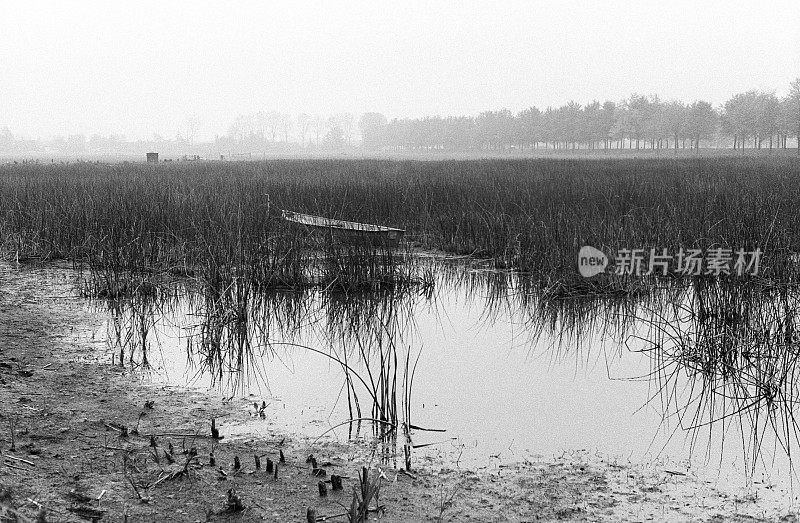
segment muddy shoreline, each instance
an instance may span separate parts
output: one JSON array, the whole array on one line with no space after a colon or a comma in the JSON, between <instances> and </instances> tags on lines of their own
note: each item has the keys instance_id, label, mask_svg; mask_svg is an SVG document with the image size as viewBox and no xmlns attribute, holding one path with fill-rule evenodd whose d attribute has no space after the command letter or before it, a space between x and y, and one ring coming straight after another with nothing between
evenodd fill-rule
<instances>
[{"instance_id":1,"label":"muddy shoreline","mask_svg":"<svg viewBox=\"0 0 800 523\"><path fill-rule=\"evenodd\" d=\"M43 518L47 521L206 521L305 521L308 507L334 521L346 521L344 505L349 505L360 469L368 466L372 477L382 477L378 502L384 510L371 516L386 521L677 520L795 520L789 493L777 493L768 485L754 484L748 491L726 492L685 472L606 459L581 451L535 461L471 470L432 461L423 462L410 475L380 463L380 448L323 441L315 442L266 427L259 438L212 440L210 419L218 419L220 434L225 437L225 426L249 415L240 407L249 398L224 399L202 391L145 384L131 371L110 363L101 312L94 312L74 292L73 272L65 268L0 265L0 463L0 521ZM320 497L317 483L333 474L343 476L344 489ZM325 478L315 477L306 459L311 453L326 471ZM243 510L231 510L228 503L231 488L242 502ZM278 477L265 471L267 458L278 464ZM787 501L782 505L769 501L770 496ZM237 456L242 468L233 468ZM255 455L262 463L256 470Z\"/></svg>"}]
</instances>

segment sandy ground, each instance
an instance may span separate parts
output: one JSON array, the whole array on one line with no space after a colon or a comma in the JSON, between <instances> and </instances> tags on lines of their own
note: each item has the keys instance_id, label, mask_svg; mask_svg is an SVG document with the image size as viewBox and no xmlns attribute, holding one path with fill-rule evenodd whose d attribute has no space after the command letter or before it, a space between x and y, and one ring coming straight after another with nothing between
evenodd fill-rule
<instances>
[{"instance_id":1,"label":"sandy ground","mask_svg":"<svg viewBox=\"0 0 800 523\"><path fill-rule=\"evenodd\" d=\"M327 442L312 443L295 435L268 431L268 439L211 439L210 418L220 418L219 432L224 436L226 424L251 415L241 407L249 398L222 399L206 392L145 385L127 370L110 364L105 340L98 334L104 318L71 293L70 270L18 269L0 264L0 521L131 521L306 521L308 507L315 509L318 520L347 521L344 507L350 504L360 468L368 466L372 478L380 478L379 505L384 509L371 515L373 521L521 521L558 520L607 521L758 521L767 520L796 521L786 495L764 484L742 493L723 491L684 472L610 461L580 451L559 457L477 470L449 469L445 463L425 462L409 476L391 466L381 466L368 447ZM318 483L334 474L343 476L344 489L320 497ZM312 453L327 477L315 477L306 459ZM278 463L282 451L286 462L278 464L278 477L265 471L267 458ZM227 502L231 488L241 502L242 510L232 510ZM765 493L785 503L767 502ZM260 456L261 468L256 470L254 454ZM242 465L238 471L233 467L237 455ZM216 464L209 464L212 450Z\"/></svg>"}]
</instances>

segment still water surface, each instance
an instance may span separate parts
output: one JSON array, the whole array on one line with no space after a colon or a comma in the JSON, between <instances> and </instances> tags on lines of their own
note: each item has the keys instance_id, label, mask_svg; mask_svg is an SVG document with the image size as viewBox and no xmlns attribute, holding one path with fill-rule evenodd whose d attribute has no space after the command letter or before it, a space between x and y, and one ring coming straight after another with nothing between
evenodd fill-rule
<instances>
[{"instance_id":1,"label":"still water surface","mask_svg":"<svg viewBox=\"0 0 800 523\"><path fill-rule=\"evenodd\" d=\"M776 446L776 439L766 430L754 474L748 474L752 452L748 423L740 424L736 416L690 431L698 378L677 371L667 387L655 366L653 347L652 316L644 307L635 310L640 320L619 321L631 312L614 308L571 317L542 315L535 300L521 299L521 291L506 283L502 290L439 277L433 293L407 293L364 303L359 299L332 298L319 291L281 297L248 309L249 320L236 327L247 334L243 361L210 364L198 341L204 328L209 332L209 300L188 297L157 309L144 309L148 324L147 357L151 369L142 375L159 383L205 388L226 396L244 397L243 408L255 413L251 402L267 402L267 419L276 427L313 438L323 436L347 440L349 412L343 367L336 360L344 360L367 384L380 370L379 351L398 355L393 372L398 405L402 403L406 355L414 371L409 403L411 425L441 430L446 432L412 430L415 460L434 459L445 464L476 467L556 455L583 448L609 459L665 464L673 469L737 479L748 478L784 483L791 476L785 452ZM139 320L133 308L120 310L108 321L110 340ZM265 422L254 415L251 422L230 430L244 437L265 432ZM368 389L354 378L354 393L359 397L363 417L371 417ZM232 324L226 321L212 323L219 329ZM680 329L682 320L673 317L673 327ZM675 413L689 413L682 423ZM235 329L225 334L230 339L236 337ZM370 430L362 426L361 435L369 436Z\"/></svg>"}]
</instances>

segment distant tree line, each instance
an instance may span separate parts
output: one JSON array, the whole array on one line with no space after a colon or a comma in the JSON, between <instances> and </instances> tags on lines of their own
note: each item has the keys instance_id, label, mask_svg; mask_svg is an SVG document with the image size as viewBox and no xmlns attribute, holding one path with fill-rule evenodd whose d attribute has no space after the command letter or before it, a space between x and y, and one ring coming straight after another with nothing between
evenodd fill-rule
<instances>
[{"instance_id":1,"label":"distant tree line","mask_svg":"<svg viewBox=\"0 0 800 523\"><path fill-rule=\"evenodd\" d=\"M532 107L515 114L508 110L486 111L475 116L407 118L390 120L378 113L365 113L359 121L364 147L375 150L440 151L495 151L549 149L634 149L699 148L703 141L724 137L732 140L734 148L787 147L787 140L800 136L800 78L792 82L789 94L781 100L772 93L753 90L735 95L718 109L705 101L695 101L689 104L678 101L663 101L657 96L632 95L622 102L592 102L584 106L574 102L555 108L540 109Z\"/></svg>"},{"instance_id":2,"label":"distant tree line","mask_svg":"<svg viewBox=\"0 0 800 523\"><path fill-rule=\"evenodd\" d=\"M794 139L800 153L800 83L800 77L791 83L788 95L779 99L774 93L752 90L738 94L717 108L705 100L687 103L634 94L622 101L594 101L583 106L573 101L560 107L541 110L534 106L516 113L509 110L485 111L475 116L436 116L388 119L378 112L365 112L358 121L349 112L326 116L302 113L293 118L287 112L263 111L237 116L224 135L217 135L212 142L196 142L195 137L202 124L195 115L187 117L184 136L167 139L155 134L150 140L127 141L122 135L77 135L32 140L14 136L8 128L0 128L0 154L138 154L151 150L173 155L200 154L208 158L229 155L252 155L352 149L359 146L358 133L360 129L361 147L374 151L482 151L501 152L538 150L679 149L698 149L702 146L741 148L786 148L790 139Z\"/></svg>"},{"instance_id":3,"label":"distant tree line","mask_svg":"<svg viewBox=\"0 0 800 523\"><path fill-rule=\"evenodd\" d=\"M67 136L58 136L46 139L28 139L13 135L9 129L5 127L0 130L0 154L27 155L112 155L116 154L129 155L138 154L144 151L161 151L171 154L188 154L192 144L185 138L178 136L173 139L165 138L156 134L147 140L128 141L123 135L110 134L106 135L95 134L88 137L83 134L75 134Z\"/></svg>"},{"instance_id":4,"label":"distant tree line","mask_svg":"<svg viewBox=\"0 0 800 523\"><path fill-rule=\"evenodd\" d=\"M229 128L227 135L217 138L216 143L222 148L242 149L247 148L256 151L263 150L271 151L287 148L289 143L305 148L339 149L351 147L355 144L355 117L348 112L325 117L318 114L312 115L305 113L300 113L294 121L288 113L277 111L260 111L255 113L237 116Z\"/></svg>"}]
</instances>

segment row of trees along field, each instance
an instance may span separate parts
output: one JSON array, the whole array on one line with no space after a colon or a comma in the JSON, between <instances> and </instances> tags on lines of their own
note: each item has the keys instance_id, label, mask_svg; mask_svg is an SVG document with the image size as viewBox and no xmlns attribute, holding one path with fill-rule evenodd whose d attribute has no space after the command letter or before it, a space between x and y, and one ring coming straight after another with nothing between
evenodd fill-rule
<instances>
[{"instance_id":1,"label":"row of trees along field","mask_svg":"<svg viewBox=\"0 0 800 523\"><path fill-rule=\"evenodd\" d=\"M800 77L792 83L788 95L782 99L771 93L753 90L738 94L716 109L707 101L696 101L688 104L678 101L665 102L657 96L642 96L634 94L620 103L595 101L584 106L571 102L561 107L542 110L532 107L515 114L508 110L482 112L476 117L432 117L388 120L380 113L365 113L359 121L365 148L381 150L521 150L543 148L568 149L650 148L699 148L702 141L724 140L724 146L739 148L786 148L789 137L797 139L800 134Z\"/></svg>"}]
</instances>

